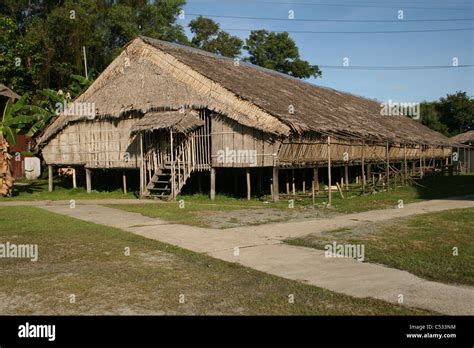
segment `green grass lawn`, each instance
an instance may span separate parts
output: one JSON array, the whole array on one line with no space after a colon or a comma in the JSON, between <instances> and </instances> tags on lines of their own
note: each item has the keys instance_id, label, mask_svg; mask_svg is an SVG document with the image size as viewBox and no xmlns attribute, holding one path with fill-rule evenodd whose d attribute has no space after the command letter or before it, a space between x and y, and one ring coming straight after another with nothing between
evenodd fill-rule
<instances>
[{"instance_id":1,"label":"green grass lawn","mask_svg":"<svg viewBox=\"0 0 474 348\"><path fill-rule=\"evenodd\" d=\"M359 299L281 278L168 245L116 229L78 220L31 207L0 207L0 243L38 244L39 258L37 262L24 259L12 259L0 258L0 314L214 314L234 314L241 315L260 314L377 315L425 315L431 312L393 305L379 300ZM130 249L130 257L123 254L126 247ZM289 303L289 295L294 295L294 303ZM75 303L70 303L71 295L75 295Z\"/></svg>"},{"instance_id":2,"label":"green grass lawn","mask_svg":"<svg viewBox=\"0 0 474 348\"><path fill-rule=\"evenodd\" d=\"M54 185L54 189L52 192L48 192L48 180L39 179L37 180L17 180L14 189L12 197L0 197L0 202L5 201L24 201L47 200L59 200L82 199L110 199L137 198L137 193L133 192L128 192L126 195L119 189L111 191L100 191L92 190L92 192L88 194L84 188L80 187L73 189L68 185L58 180L55 180Z\"/></svg>"},{"instance_id":3,"label":"green grass lawn","mask_svg":"<svg viewBox=\"0 0 474 348\"><path fill-rule=\"evenodd\" d=\"M352 228L345 228L326 232L319 235L310 235L300 238L286 240L290 244L315 248L324 250L324 246L335 241L339 244L360 244L365 245L365 261L384 264L396 268L405 270L427 279L450 283L458 283L474 285L474 209L459 209L419 215L414 217L392 220L386 222L365 224ZM456 247L458 251L458 256L452 255Z\"/></svg>"},{"instance_id":4,"label":"green grass lawn","mask_svg":"<svg viewBox=\"0 0 474 348\"><path fill-rule=\"evenodd\" d=\"M218 195L215 201L210 201L206 195L179 196L176 202L165 202L160 205L110 205L110 207L138 213L151 217L160 218L172 223L185 224L203 227L213 227L216 219L222 219L220 215L216 216L215 212L227 212L229 224L221 224L219 228L233 227L232 219L241 219L241 225L253 225L274 222L282 222L290 220L296 220L319 217L331 217L339 213L352 213L378 209L385 209L397 206L399 200L403 200L404 204L430 199L436 199L463 195L474 194L474 175L464 175L451 177L431 176L427 177L418 185L398 188L392 191L379 192L372 195L361 195L355 194L343 200L338 193L333 193L333 206L330 210L323 205L328 199L319 198L314 210L311 198L295 198L294 208L290 209L287 199L274 203L264 198L250 200L240 199ZM254 216L244 221L245 213L237 210L247 210L249 216ZM266 209L279 210L280 213L267 214ZM180 209L179 201L184 200L185 209ZM257 215L257 210L261 215Z\"/></svg>"}]
</instances>

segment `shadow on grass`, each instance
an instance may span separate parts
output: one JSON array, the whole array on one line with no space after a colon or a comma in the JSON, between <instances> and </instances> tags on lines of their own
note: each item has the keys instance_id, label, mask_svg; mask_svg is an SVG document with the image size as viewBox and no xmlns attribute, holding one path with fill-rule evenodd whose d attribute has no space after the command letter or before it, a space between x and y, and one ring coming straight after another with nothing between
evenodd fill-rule
<instances>
[{"instance_id":1,"label":"shadow on grass","mask_svg":"<svg viewBox=\"0 0 474 348\"><path fill-rule=\"evenodd\" d=\"M449 198L461 196L474 195L474 174L461 175L455 176L445 176L436 173L427 176L418 182L419 185L415 185L418 197L422 199L434 199ZM469 198L474 200L474 197Z\"/></svg>"}]
</instances>

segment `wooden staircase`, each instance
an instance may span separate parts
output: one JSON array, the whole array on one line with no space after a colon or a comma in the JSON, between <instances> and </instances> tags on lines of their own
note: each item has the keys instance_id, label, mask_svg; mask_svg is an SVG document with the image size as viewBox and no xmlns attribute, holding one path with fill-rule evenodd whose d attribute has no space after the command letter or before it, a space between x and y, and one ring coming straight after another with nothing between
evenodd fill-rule
<instances>
[{"instance_id":1,"label":"wooden staircase","mask_svg":"<svg viewBox=\"0 0 474 348\"><path fill-rule=\"evenodd\" d=\"M160 162L156 162L152 176L146 187L147 190L146 195L153 198L175 199L191 175L195 168L195 163L193 153L194 138L184 138L173 150L171 156ZM148 161L152 161L151 155Z\"/></svg>"}]
</instances>

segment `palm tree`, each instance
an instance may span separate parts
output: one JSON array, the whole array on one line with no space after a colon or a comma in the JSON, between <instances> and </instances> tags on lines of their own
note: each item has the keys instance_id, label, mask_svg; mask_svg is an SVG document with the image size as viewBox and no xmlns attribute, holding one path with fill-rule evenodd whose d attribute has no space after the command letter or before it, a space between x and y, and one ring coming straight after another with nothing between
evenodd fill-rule
<instances>
[{"instance_id":1,"label":"palm tree","mask_svg":"<svg viewBox=\"0 0 474 348\"><path fill-rule=\"evenodd\" d=\"M14 180L11 171L11 156L8 152L9 146L16 144L16 134L24 133L28 136L33 136L36 132L44 127L53 115L51 112L40 107L32 105L25 105L29 94L25 94L19 100L14 103L12 98L8 100L3 111L3 115L0 124L0 196L7 196L11 195Z\"/></svg>"}]
</instances>

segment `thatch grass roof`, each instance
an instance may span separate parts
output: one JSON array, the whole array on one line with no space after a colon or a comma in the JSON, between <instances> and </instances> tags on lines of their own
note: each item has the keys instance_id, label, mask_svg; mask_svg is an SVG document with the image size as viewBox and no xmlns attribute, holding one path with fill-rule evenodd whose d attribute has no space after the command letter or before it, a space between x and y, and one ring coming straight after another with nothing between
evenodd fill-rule
<instances>
[{"instance_id":1,"label":"thatch grass roof","mask_svg":"<svg viewBox=\"0 0 474 348\"><path fill-rule=\"evenodd\" d=\"M312 132L343 137L355 137L377 142L384 141L396 143L436 145L451 145L451 140L405 116L382 116L379 102L311 84L283 74L242 62L236 65L234 60L184 46L140 36L129 43L123 51L75 102L94 102L97 110L97 117L122 117L131 111L143 114L163 110L176 110L183 107L194 109L206 108L224 115L243 125L283 136ZM86 119L82 116L68 116L60 115L38 140L43 143L69 123Z\"/></svg>"},{"instance_id":2,"label":"thatch grass roof","mask_svg":"<svg viewBox=\"0 0 474 348\"><path fill-rule=\"evenodd\" d=\"M0 95L4 96L8 98L16 99L20 99L20 96L16 93L3 84L0 83Z\"/></svg>"},{"instance_id":3,"label":"thatch grass roof","mask_svg":"<svg viewBox=\"0 0 474 348\"><path fill-rule=\"evenodd\" d=\"M451 140L457 143L462 144L474 144L474 130L472 130L467 132L459 134L451 138Z\"/></svg>"},{"instance_id":4,"label":"thatch grass roof","mask_svg":"<svg viewBox=\"0 0 474 348\"><path fill-rule=\"evenodd\" d=\"M205 124L200 118L197 111L187 109L189 110L158 112L152 112L148 113L138 121L135 124L132 128L132 133L143 131L149 131L165 129L170 129L176 132L188 133Z\"/></svg>"}]
</instances>

